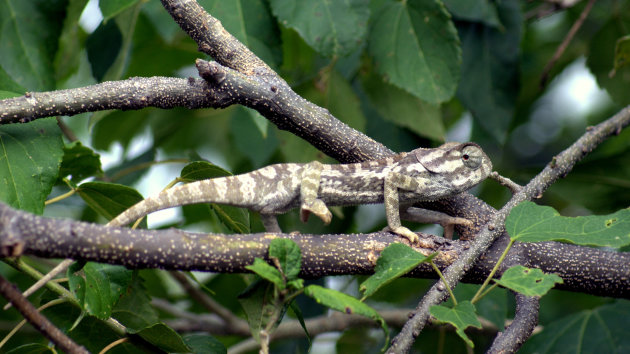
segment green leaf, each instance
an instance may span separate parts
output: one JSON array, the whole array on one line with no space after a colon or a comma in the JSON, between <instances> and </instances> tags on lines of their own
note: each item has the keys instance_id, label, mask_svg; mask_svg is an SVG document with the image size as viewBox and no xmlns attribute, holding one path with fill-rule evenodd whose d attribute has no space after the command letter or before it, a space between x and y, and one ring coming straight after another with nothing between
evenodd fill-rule
<instances>
[{"instance_id":1,"label":"green leaf","mask_svg":"<svg viewBox=\"0 0 630 354\"><path fill-rule=\"evenodd\" d=\"M520 266L514 266L505 271L499 280L495 280L495 282L502 286L525 295L528 296L544 296L550 289L554 287L556 283L563 283L563 279L555 274L547 274L536 268L533 269L518 265Z\"/></svg>"},{"instance_id":2,"label":"green leaf","mask_svg":"<svg viewBox=\"0 0 630 354\"><path fill-rule=\"evenodd\" d=\"M243 293L238 296L238 300L246 314L251 333L256 341L260 343L260 331L266 327L275 311L284 311L286 308L280 309L276 308L274 284L266 281L256 281L247 288ZM282 315L277 317L281 319Z\"/></svg>"},{"instance_id":3,"label":"green leaf","mask_svg":"<svg viewBox=\"0 0 630 354\"><path fill-rule=\"evenodd\" d=\"M225 29L270 66L275 67L281 62L281 46L279 30L276 22L272 16L269 7L266 1L258 0L241 0L233 1L211 0L200 0L199 3L211 14L215 17L220 20Z\"/></svg>"},{"instance_id":4,"label":"green leaf","mask_svg":"<svg viewBox=\"0 0 630 354\"><path fill-rule=\"evenodd\" d=\"M630 318L630 304L624 300L619 301L570 315L545 325L542 332L531 337L518 353L539 353L543 354L560 353L626 353L630 347L630 336L628 336L628 318Z\"/></svg>"},{"instance_id":5,"label":"green leaf","mask_svg":"<svg viewBox=\"0 0 630 354\"><path fill-rule=\"evenodd\" d=\"M132 279L132 272L121 266L117 266L88 262L82 269L83 275L78 275L74 272L69 274L69 278L75 278L71 283L71 290L79 299L88 313L100 319L104 320L110 317L114 306L125 292ZM84 278L84 280L76 279L77 277Z\"/></svg>"},{"instance_id":6,"label":"green leaf","mask_svg":"<svg viewBox=\"0 0 630 354\"><path fill-rule=\"evenodd\" d=\"M58 43L58 37L61 31L66 5L63 1L53 2L42 0L31 1L7 0L0 3L0 48L2 48L2 55L0 55L0 66L20 85L32 91L45 91L54 89L55 85L54 78L53 61Z\"/></svg>"},{"instance_id":7,"label":"green leaf","mask_svg":"<svg viewBox=\"0 0 630 354\"><path fill-rule=\"evenodd\" d=\"M610 16L610 19L602 25L598 32L593 35L589 45L586 64L597 80L598 85L606 91L616 103L623 105L630 103L630 97L627 93L628 83L628 77L630 77L630 66L626 65L620 67L615 70L616 56L616 44L619 39L628 35L627 29L630 24L630 4L625 2L620 4L619 8L616 10L618 15Z\"/></svg>"},{"instance_id":8,"label":"green leaf","mask_svg":"<svg viewBox=\"0 0 630 354\"><path fill-rule=\"evenodd\" d=\"M212 203L212 208L223 223L231 230L238 233L250 233L250 225L249 214L246 209ZM184 181L188 182L227 176L231 175L231 173L211 163L204 161L195 161L185 166L180 173L180 178Z\"/></svg>"},{"instance_id":9,"label":"green leaf","mask_svg":"<svg viewBox=\"0 0 630 354\"><path fill-rule=\"evenodd\" d=\"M499 142L503 142L513 117L519 87L519 74L518 65L520 58L520 45L522 26L522 19L518 1L505 1L496 3L501 21L504 25L503 29L492 28L475 23L461 23L458 28L461 35L463 52L462 75L457 95L465 107L469 109L478 123Z\"/></svg>"},{"instance_id":10,"label":"green leaf","mask_svg":"<svg viewBox=\"0 0 630 354\"><path fill-rule=\"evenodd\" d=\"M64 147L64 153L59 172L59 179L70 176L73 182L77 183L86 178L93 176L100 176L103 172L101 168L100 155L96 153L91 149L82 145L80 141L76 141L69 144Z\"/></svg>"},{"instance_id":11,"label":"green leaf","mask_svg":"<svg viewBox=\"0 0 630 354\"><path fill-rule=\"evenodd\" d=\"M379 72L391 83L430 103L440 103L448 100L454 95L460 75L461 53L457 32L449 16L441 2L435 1L410 0L403 2L388 2L375 17L369 40L369 52L374 57Z\"/></svg>"},{"instance_id":12,"label":"green leaf","mask_svg":"<svg viewBox=\"0 0 630 354\"><path fill-rule=\"evenodd\" d=\"M474 348L474 343L467 336L464 331L467 327L472 326L476 328L483 328L477 317L474 305L469 301L462 301L452 308L448 308L441 305L435 305L430 307L430 314L440 321L449 323L456 328L456 333L466 342L469 347Z\"/></svg>"},{"instance_id":13,"label":"green leaf","mask_svg":"<svg viewBox=\"0 0 630 354\"><path fill-rule=\"evenodd\" d=\"M159 34L160 27L164 27L165 23L156 25L143 11L137 19L133 34L133 51L126 70L126 76L143 76L147 77L156 76L180 76L177 71L182 68L191 64L197 57L197 53L190 50L187 36L181 36L170 42L165 41ZM177 25L164 9L161 5L161 11L168 16L167 22ZM144 3L142 11L150 4ZM147 127L143 123L142 128ZM160 60L155 60L158 56ZM181 34L181 29L178 28Z\"/></svg>"},{"instance_id":14,"label":"green leaf","mask_svg":"<svg viewBox=\"0 0 630 354\"><path fill-rule=\"evenodd\" d=\"M256 123L257 117L262 117L259 113L251 109L239 105L234 111L234 115L230 118L230 126L231 134L237 149L251 161L254 166L258 167L263 166L277 149L279 145L279 141L274 130L266 131L263 132ZM268 122L267 120L263 118L264 122Z\"/></svg>"},{"instance_id":15,"label":"green leaf","mask_svg":"<svg viewBox=\"0 0 630 354\"><path fill-rule=\"evenodd\" d=\"M304 318L301 310L294 300L289 304L289 309L292 310L295 316L298 320L300 324L306 335L309 345L309 350L306 352L310 352L310 347L312 344L312 338L305 324Z\"/></svg>"},{"instance_id":16,"label":"green leaf","mask_svg":"<svg viewBox=\"0 0 630 354\"><path fill-rule=\"evenodd\" d=\"M136 333L141 330L158 323L159 319L158 314L151 304L151 298L144 286L142 280L139 276L134 276L126 291L116 304L112 312L112 316L122 324L124 325L129 333Z\"/></svg>"},{"instance_id":17,"label":"green leaf","mask_svg":"<svg viewBox=\"0 0 630 354\"><path fill-rule=\"evenodd\" d=\"M157 323L136 333L145 340L166 352L190 353L190 349L186 344L183 338L174 330L162 323Z\"/></svg>"},{"instance_id":18,"label":"green leaf","mask_svg":"<svg viewBox=\"0 0 630 354\"><path fill-rule=\"evenodd\" d=\"M113 182L125 185L131 185L137 182L149 171L149 167L156 157L156 150L152 147L143 153L129 160L126 158L117 165L110 167L105 171L105 175L109 176L109 179Z\"/></svg>"},{"instance_id":19,"label":"green leaf","mask_svg":"<svg viewBox=\"0 0 630 354\"><path fill-rule=\"evenodd\" d=\"M614 67L612 72L611 72L610 76L614 76L617 70L624 66L630 64L630 35L626 35L626 36L619 38L616 43L614 63Z\"/></svg>"},{"instance_id":20,"label":"green leaf","mask_svg":"<svg viewBox=\"0 0 630 354\"><path fill-rule=\"evenodd\" d=\"M11 78L7 72L0 65L0 99L15 97L19 96L26 92L27 90L16 82L13 78Z\"/></svg>"},{"instance_id":21,"label":"green leaf","mask_svg":"<svg viewBox=\"0 0 630 354\"><path fill-rule=\"evenodd\" d=\"M360 48L365 40L369 15L369 2L365 0L327 1L322 0L308 1L286 0L271 0L270 2L273 13L283 25L293 29L313 48L319 53L327 57L344 56Z\"/></svg>"},{"instance_id":22,"label":"green leaf","mask_svg":"<svg viewBox=\"0 0 630 354\"><path fill-rule=\"evenodd\" d=\"M82 45L85 35L79 24L79 20L88 0L69 0L66 9L66 17L63 23L63 27L59 37L59 48L54 57L55 78L57 82L68 79L73 74L79 70L82 54Z\"/></svg>"},{"instance_id":23,"label":"green leaf","mask_svg":"<svg viewBox=\"0 0 630 354\"><path fill-rule=\"evenodd\" d=\"M183 336L183 339L186 345L191 349L193 353L198 354L226 354L227 350L223 343L218 340L214 337L206 334L188 334Z\"/></svg>"},{"instance_id":24,"label":"green leaf","mask_svg":"<svg viewBox=\"0 0 630 354\"><path fill-rule=\"evenodd\" d=\"M63 144L60 131L55 118L38 119L38 120L25 124L0 125L0 199L10 206L38 214L43 212L44 202L56 181L63 154Z\"/></svg>"},{"instance_id":25,"label":"green leaf","mask_svg":"<svg viewBox=\"0 0 630 354\"><path fill-rule=\"evenodd\" d=\"M501 24L498 15L496 5L492 2L488 0L469 0L465 1L455 0L444 0L444 3L449 11L455 17L459 19L474 22L482 22L486 25L500 29L501 29Z\"/></svg>"},{"instance_id":26,"label":"green leaf","mask_svg":"<svg viewBox=\"0 0 630 354\"><path fill-rule=\"evenodd\" d=\"M620 247L630 244L630 209L622 209L610 215L570 217L561 216L555 209L547 206L541 206L529 201L525 201L513 208L506 220L506 230L513 240L524 242L558 241L582 245L604 246L611 247Z\"/></svg>"},{"instance_id":27,"label":"green leaf","mask_svg":"<svg viewBox=\"0 0 630 354\"><path fill-rule=\"evenodd\" d=\"M101 11L105 21L115 16L132 5L136 4L140 0L108 0L106 1L99 1L99 7Z\"/></svg>"},{"instance_id":28,"label":"green leaf","mask_svg":"<svg viewBox=\"0 0 630 354\"><path fill-rule=\"evenodd\" d=\"M264 279L274 284L281 290L285 289L286 285L284 280L279 270L265 262L262 258L255 258L254 263L250 265L245 266L245 268L255 273Z\"/></svg>"},{"instance_id":29,"label":"green leaf","mask_svg":"<svg viewBox=\"0 0 630 354\"><path fill-rule=\"evenodd\" d=\"M378 312L366 304L353 297L343 293L316 285L310 285L305 288L304 293L318 302L318 303L343 313L350 314L356 314L370 318L379 323L387 336L385 343L386 346L389 341L389 332L385 322Z\"/></svg>"},{"instance_id":30,"label":"green leaf","mask_svg":"<svg viewBox=\"0 0 630 354\"><path fill-rule=\"evenodd\" d=\"M293 240L277 238L272 240L269 247L269 258L277 258L280 264L285 276L289 281L297 279L299 273L301 269L301 251L298 245Z\"/></svg>"},{"instance_id":31,"label":"green leaf","mask_svg":"<svg viewBox=\"0 0 630 354\"><path fill-rule=\"evenodd\" d=\"M498 327L499 331L503 331L508 314L508 290L501 288L495 288L484 296L474 304L478 315L490 321ZM454 295L456 299L472 299L475 295L480 287L479 285L460 283L453 291ZM448 303L452 306L452 299L449 297Z\"/></svg>"},{"instance_id":32,"label":"green leaf","mask_svg":"<svg viewBox=\"0 0 630 354\"><path fill-rule=\"evenodd\" d=\"M53 350L53 349L46 345L37 343L27 344L19 346L11 350L4 352L7 354L44 354L48 353L52 354L56 354L57 352Z\"/></svg>"},{"instance_id":33,"label":"green leaf","mask_svg":"<svg viewBox=\"0 0 630 354\"><path fill-rule=\"evenodd\" d=\"M80 185L76 190L80 197L94 210L109 220L114 218L125 210L144 199L135 189L123 185L103 182L88 182Z\"/></svg>"},{"instance_id":34,"label":"green leaf","mask_svg":"<svg viewBox=\"0 0 630 354\"><path fill-rule=\"evenodd\" d=\"M369 75L363 79L363 87L373 105L380 115L384 118L400 126L408 128L417 134L434 140L443 141L445 134L445 129L443 124L441 111L439 106L425 102L405 91L385 82L379 77L375 75Z\"/></svg>"},{"instance_id":35,"label":"green leaf","mask_svg":"<svg viewBox=\"0 0 630 354\"><path fill-rule=\"evenodd\" d=\"M363 296L362 301L373 294L379 289L407 273L416 267L422 262L426 262L434 258L437 254L437 252L427 257L408 246L400 243L394 243L385 248L378 259L375 269L375 273L367 279L360 285L359 290L363 292Z\"/></svg>"},{"instance_id":36,"label":"green leaf","mask_svg":"<svg viewBox=\"0 0 630 354\"><path fill-rule=\"evenodd\" d=\"M121 33L115 21L102 22L102 23L87 39L86 45L88 57L90 62L93 74L97 81L103 81L105 75L115 61L118 56L122 46L123 38Z\"/></svg>"},{"instance_id":37,"label":"green leaf","mask_svg":"<svg viewBox=\"0 0 630 354\"><path fill-rule=\"evenodd\" d=\"M320 79L317 85L304 85L299 88L299 94L306 99L319 106L326 108L337 118L356 130L365 131L366 123L366 119L360 106L360 101L350 83L336 70L331 69L322 74Z\"/></svg>"}]
</instances>

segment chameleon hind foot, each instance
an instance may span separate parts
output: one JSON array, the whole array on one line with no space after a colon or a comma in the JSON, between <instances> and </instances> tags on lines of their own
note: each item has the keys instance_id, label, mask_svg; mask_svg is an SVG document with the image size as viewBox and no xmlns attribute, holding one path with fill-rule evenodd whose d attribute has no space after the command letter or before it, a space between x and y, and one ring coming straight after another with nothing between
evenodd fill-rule
<instances>
[{"instance_id":1,"label":"chameleon hind foot","mask_svg":"<svg viewBox=\"0 0 630 354\"><path fill-rule=\"evenodd\" d=\"M319 217L325 224L329 224L332 218L332 214L323 201L319 199L315 199L306 201L308 200L303 201L300 211L300 218L302 222L307 222L308 218L311 213Z\"/></svg>"}]
</instances>

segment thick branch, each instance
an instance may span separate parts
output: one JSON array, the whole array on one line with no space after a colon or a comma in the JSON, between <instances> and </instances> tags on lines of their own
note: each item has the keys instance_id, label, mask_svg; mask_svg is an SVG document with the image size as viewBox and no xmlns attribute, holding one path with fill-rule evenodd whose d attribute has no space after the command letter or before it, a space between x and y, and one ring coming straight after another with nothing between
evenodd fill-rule
<instances>
[{"instance_id":1,"label":"thick branch","mask_svg":"<svg viewBox=\"0 0 630 354\"><path fill-rule=\"evenodd\" d=\"M376 260L383 249L392 243L401 241L401 237L385 232L358 235L260 234L230 235L188 233L177 229L159 230L133 230L62 219L50 219L12 209L0 202L0 256L35 255L48 258L70 258L122 265L131 268L158 268L176 270L197 270L229 273L246 272L245 266L252 264L255 257L266 258L269 242L276 237L292 239L300 246L303 256L301 277L312 278L330 275L357 274L372 274ZM630 298L630 279L623 276L630 261L630 253L615 253L579 246L549 242L541 244L521 244L512 251L521 254L528 254L525 250L531 249L531 259L521 259L522 264L539 268L546 272L555 272L566 280L557 288L575 291L587 291L592 294ZM436 262L441 269L458 262L458 255L471 245L471 241L449 241L437 236L425 235L435 241L434 249L415 249L426 254L438 250L440 254ZM472 267L464 281L478 283L484 280L505 246L497 243ZM414 277L435 277L433 270L428 265L422 265L408 275ZM590 262L580 269L580 260L586 257L598 263L598 267L589 267ZM581 280L585 277L592 280L588 285Z\"/></svg>"}]
</instances>

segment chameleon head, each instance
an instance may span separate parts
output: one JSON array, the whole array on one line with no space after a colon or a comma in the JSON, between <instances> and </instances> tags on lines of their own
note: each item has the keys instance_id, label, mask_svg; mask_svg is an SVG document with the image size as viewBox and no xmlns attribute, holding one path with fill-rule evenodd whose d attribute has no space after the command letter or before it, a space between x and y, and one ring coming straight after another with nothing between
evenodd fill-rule
<instances>
[{"instance_id":1,"label":"chameleon head","mask_svg":"<svg viewBox=\"0 0 630 354\"><path fill-rule=\"evenodd\" d=\"M469 189L481 182L488 177L492 170L492 164L489 158L483 151L480 146L472 142L466 143L460 143L450 142L444 144L437 148L433 149L420 149L414 150L415 156L425 169L431 173L439 176L442 183L455 194Z\"/></svg>"}]
</instances>

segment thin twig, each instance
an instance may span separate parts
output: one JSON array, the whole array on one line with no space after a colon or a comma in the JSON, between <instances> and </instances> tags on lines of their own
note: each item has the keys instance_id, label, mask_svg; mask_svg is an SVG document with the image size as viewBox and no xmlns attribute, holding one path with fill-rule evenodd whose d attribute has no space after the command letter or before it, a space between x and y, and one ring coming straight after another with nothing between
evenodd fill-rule
<instances>
[{"instance_id":1,"label":"thin twig","mask_svg":"<svg viewBox=\"0 0 630 354\"><path fill-rule=\"evenodd\" d=\"M67 336L52 323L40 313L37 310L20 292L16 287L0 275L0 292L24 317L24 318L47 338L57 345L60 349L68 353L89 353L84 347L78 345L71 339Z\"/></svg>"},{"instance_id":2,"label":"thin twig","mask_svg":"<svg viewBox=\"0 0 630 354\"><path fill-rule=\"evenodd\" d=\"M572 26L564 39L560 45L559 45L554 54L543 70L540 81L540 87L544 88L549 78L550 71L565 51L571 41L579 29L581 27L592 8L596 0L589 0L579 17Z\"/></svg>"}]
</instances>

